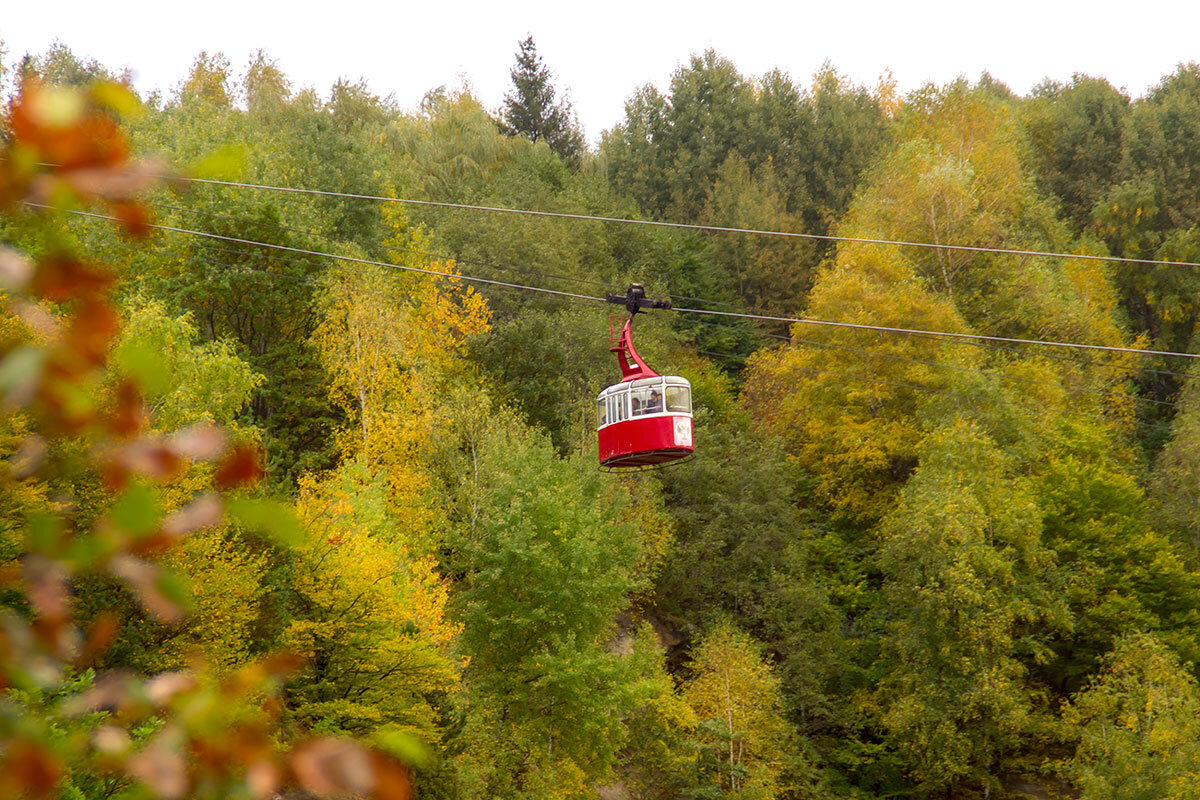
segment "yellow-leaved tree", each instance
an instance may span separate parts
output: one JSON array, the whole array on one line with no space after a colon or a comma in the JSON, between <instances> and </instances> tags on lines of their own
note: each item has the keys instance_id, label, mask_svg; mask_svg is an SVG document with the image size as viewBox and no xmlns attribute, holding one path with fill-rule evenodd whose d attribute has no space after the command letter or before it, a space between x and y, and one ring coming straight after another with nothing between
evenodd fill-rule
<instances>
[{"instance_id":1,"label":"yellow-leaved tree","mask_svg":"<svg viewBox=\"0 0 1200 800\"><path fill-rule=\"evenodd\" d=\"M1119 320L1115 294L1098 262L1081 259L1058 260L985 251L992 248L1068 251L1075 247L1022 168L1011 109L990 93L960 83L916 94L897 123L900 144L873 167L837 231L848 237L921 242L977 249L899 248L855 242L840 246L831 264L818 274L806 315L841 323L1114 345L1129 344ZM753 362L744 397L772 433L780 434L801 468L818 476L817 495L843 517L859 522L879 519L915 466L917 449L930 422L960 413L993 417L988 426L998 439L1035 451L1057 425L1049 410L1129 418L1126 373L1108 367L1128 367L1126 357L1090 356L1092 363L1040 358L1042 353L1016 347L973 348L929 337L797 324L789 347L759 355Z\"/></svg>"},{"instance_id":2,"label":"yellow-leaved tree","mask_svg":"<svg viewBox=\"0 0 1200 800\"><path fill-rule=\"evenodd\" d=\"M455 688L457 674L446 649L457 630L443 618L448 586L436 573L432 556L413 553L391 507L384 481L358 461L350 461L324 480L303 479L297 509L305 535L295 551L293 585L295 614L283 637L286 647L309 657L309 665L292 685L291 714L306 726L321 731L365 734L395 731L413 733L427 743L436 741L436 716L429 698Z\"/></svg>"},{"instance_id":3,"label":"yellow-leaved tree","mask_svg":"<svg viewBox=\"0 0 1200 800\"><path fill-rule=\"evenodd\" d=\"M294 565L295 617L283 635L289 646L311 656L311 666L293 686L293 715L317 729L363 732L405 731L432 745L439 739L435 697L456 690L459 675L450 647L459 629L444 617L449 585L438 573L435 555L447 525L444 512L435 503L425 459L437 442L436 431L444 400L467 368L461 354L467 338L488 328L486 301L455 279L356 263L331 267L321 295L322 318L311 339L329 376L331 397L349 422L340 439L342 463L328 475L302 478L298 510L305 533ZM453 264L427 262L414 253L431 249L426 234L409 225L400 208L388 208L383 212L392 234L384 243L396 265L452 273Z\"/></svg>"},{"instance_id":4,"label":"yellow-leaved tree","mask_svg":"<svg viewBox=\"0 0 1200 800\"><path fill-rule=\"evenodd\" d=\"M700 766L709 783L718 786L725 796L768 799L780 796L784 788L780 780L789 761L793 735L783 716L779 682L752 639L727 622L716 624L704 637L697 648L691 666L692 676L682 690L698 721L696 735L700 745Z\"/></svg>"},{"instance_id":5,"label":"yellow-leaved tree","mask_svg":"<svg viewBox=\"0 0 1200 800\"><path fill-rule=\"evenodd\" d=\"M233 524L198 531L175 547L155 557L157 562L189 580L191 614L175 625L157 625L134 611L120 639L131 647L117 650L124 658L149 670L179 669L198 655L222 673L238 668L258 654L256 643L270 547L261 537L248 535ZM124 329L112 352L117 376L139 376L145 389L149 428L164 433L191 426L220 425L242 439L256 439L256 432L238 426L237 415L263 380L225 341L201 343L190 314L173 318L162 303L135 296L129 301ZM152 489L155 502L167 511L177 510L211 487L213 471L209 465L197 464L166 485ZM94 586L87 605L99 608L116 601L111 590Z\"/></svg>"},{"instance_id":6,"label":"yellow-leaved tree","mask_svg":"<svg viewBox=\"0 0 1200 800\"><path fill-rule=\"evenodd\" d=\"M441 401L455 377L468 367L461 357L467 338L488 330L489 316L486 300L456 279L361 264L341 264L328 271L322 299L322 320L311 338L330 377L332 398L354 424L341 441L343 454L361 456L368 468L384 470L397 496L422 490L409 469L429 437ZM452 263L426 261L413 253L430 250L428 236L419 229L410 227L401 209L388 207L384 212L393 234L385 242L396 265L449 273L455 271Z\"/></svg>"}]
</instances>

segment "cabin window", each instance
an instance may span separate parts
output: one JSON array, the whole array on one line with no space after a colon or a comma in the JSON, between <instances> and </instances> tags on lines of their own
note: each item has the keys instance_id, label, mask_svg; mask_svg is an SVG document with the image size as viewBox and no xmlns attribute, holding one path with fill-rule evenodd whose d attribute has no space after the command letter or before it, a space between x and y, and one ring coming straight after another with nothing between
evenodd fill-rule
<instances>
[{"instance_id":1,"label":"cabin window","mask_svg":"<svg viewBox=\"0 0 1200 800\"><path fill-rule=\"evenodd\" d=\"M691 413L691 409L690 388L681 386L668 386L666 389L666 406L668 412L681 413Z\"/></svg>"},{"instance_id":2,"label":"cabin window","mask_svg":"<svg viewBox=\"0 0 1200 800\"><path fill-rule=\"evenodd\" d=\"M626 400L627 394L623 393L620 393L609 396L609 401L610 405L609 410L609 422L619 422L623 420L627 417L626 406Z\"/></svg>"},{"instance_id":3,"label":"cabin window","mask_svg":"<svg viewBox=\"0 0 1200 800\"><path fill-rule=\"evenodd\" d=\"M649 390L643 387L632 389L630 393L631 401L631 416L636 417L646 414L649 398Z\"/></svg>"},{"instance_id":4,"label":"cabin window","mask_svg":"<svg viewBox=\"0 0 1200 800\"><path fill-rule=\"evenodd\" d=\"M597 427L603 427L607 422L607 398L602 398L597 401Z\"/></svg>"},{"instance_id":5,"label":"cabin window","mask_svg":"<svg viewBox=\"0 0 1200 800\"><path fill-rule=\"evenodd\" d=\"M632 416L637 416L661 413L663 409L662 386L650 386L632 389L630 393L631 397Z\"/></svg>"}]
</instances>

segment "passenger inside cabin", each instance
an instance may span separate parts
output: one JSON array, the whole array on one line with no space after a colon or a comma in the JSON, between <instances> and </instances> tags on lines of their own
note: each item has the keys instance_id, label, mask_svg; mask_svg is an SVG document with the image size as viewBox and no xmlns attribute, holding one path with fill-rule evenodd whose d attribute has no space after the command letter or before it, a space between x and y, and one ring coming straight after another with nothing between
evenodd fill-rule
<instances>
[{"instance_id":1,"label":"passenger inside cabin","mask_svg":"<svg viewBox=\"0 0 1200 800\"><path fill-rule=\"evenodd\" d=\"M647 405L645 413L661 413L663 409L662 396L658 390L652 390Z\"/></svg>"},{"instance_id":2,"label":"passenger inside cabin","mask_svg":"<svg viewBox=\"0 0 1200 800\"><path fill-rule=\"evenodd\" d=\"M641 404L639 398L633 396L632 401L632 416L636 416L642 414L641 408Z\"/></svg>"}]
</instances>

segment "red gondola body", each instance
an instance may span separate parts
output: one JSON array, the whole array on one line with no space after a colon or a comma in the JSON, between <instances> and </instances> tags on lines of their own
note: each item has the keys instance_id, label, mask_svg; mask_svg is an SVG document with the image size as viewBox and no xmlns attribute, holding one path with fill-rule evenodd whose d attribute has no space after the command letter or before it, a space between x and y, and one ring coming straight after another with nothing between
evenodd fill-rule
<instances>
[{"instance_id":1,"label":"red gondola body","mask_svg":"<svg viewBox=\"0 0 1200 800\"><path fill-rule=\"evenodd\" d=\"M656 467L688 457L694 452L693 441L690 384L679 376L661 376L644 363L633 347L631 329L633 314L619 331L610 319L610 350L617 354L622 373L622 381L604 390L597 399L599 458L602 467L610 469Z\"/></svg>"}]
</instances>

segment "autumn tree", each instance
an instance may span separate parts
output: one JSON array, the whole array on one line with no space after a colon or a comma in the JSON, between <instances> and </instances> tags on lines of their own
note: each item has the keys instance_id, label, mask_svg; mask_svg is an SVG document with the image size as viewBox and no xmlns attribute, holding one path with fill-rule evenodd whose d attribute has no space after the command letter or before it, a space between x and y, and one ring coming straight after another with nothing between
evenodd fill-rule
<instances>
[{"instance_id":1,"label":"autumn tree","mask_svg":"<svg viewBox=\"0 0 1200 800\"><path fill-rule=\"evenodd\" d=\"M290 83L284 74L273 60L268 58L263 51L259 50L254 53L239 87L246 103L247 110L252 114L263 114L279 108L289 98L291 91Z\"/></svg>"},{"instance_id":2,"label":"autumn tree","mask_svg":"<svg viewBox=\"0 0 1200 800\"><path fill-rule=\"evenodd\" d=\"M1200 717L1200 690L1193 675L1168 648L1150 634L1132 634L1120 640L1094 681L1075 697L1063 716L1069 737L1077 743L1075 755L1066 765L1067 774L1075 781L1085 797L1101 800L1149 800L1161 798L1193 798L1200 775L1200 731L1196 722Z\"/></svg>"},{"instance_id":3,"label":"autumn tree","mask_svg":"<svg viewBox=\"0 0 1200 800\"><path fill-rule=\"evenodd\" d=\"M726 621L716 625L705 635L694 652L690 668L691 676L684 687L684 695L696 716L700 750L698 767L721 791L721 797L776 798L785 792L784 774L790 765L791 734L782 716L778 680L752 640Z\"/></svg>"},{"instance_id":4,"label":"autumn tree","mask_svg":"<svg viewBox=\"0 0 1200 800\"><path fill-rule=\"evenodd\" d=\"M76 613L91 580L115 580L150 620L174 625L186 618L186 586L160 563L163 555L196 531L230 522L278 536L286 526L286 509L263 498L234 493L262 476L257 449L208 423L173 432L149 429L142 388L158 364L127 357L127 375L112 369L111 348L120 335L122 319L111 301L116 275L73 251L61 211L83 207L108 211L132 238L145 237L147 214L137 195L155 181L160 166L134 162L118 119L137 110L137 100L117 85L93 85L85 92L27 81L8 110L12 133L0 160L0 207L20 229L13 237L37 245L34 261L7 247L0 251L6 292L1 310L8 336L0 346L5 400L4 429L23 433L8 457L0 493L28 503L18 527L19 550L6 554L0 680L7 689L0 701L0 791L5 797L81 796L84 788L103 796L128 791L151 797L267 796L288 785L323 793L353 792L393 798L409 796L408 771L386 751L342 740L305 737L283 742L277 702L280 679L296 665L286 655L267 658L230 670L212 669L196 656L187 668L150 676L125 670L91 672L121 625L119 606L102 610L83 630ZM20 485L43 486L58 499L50 506ZM36 212L12 213L30 203Z\"/></svg>"},{"instance_id":5,"label":"autumn tree","mask_svg":"<svg viewBox=\"0 0 1200 800\"><path fill-rule=\"evenodd\" d=\"M194 60L190 73L180 87L178 93L180 101L186 104L203 104L218 108L227 108L232 103L232 92L230 84L230 63L228 58L220 52L210 54L203 50Z\"/></svg>"},{"instance_id":6,"label":"autumn tree","mask_svg":"<svg viewBox=\"0 0 1200 800\"><path fill-rule=\"evenodd\" d=\"M448 649L458 629L444 617L449 588L437 572L433 558L421 550L425 543L402 526L400 517L390 508L387 484L357 461L348 461L334 474L322 481L303 479L297 511L304 531L295 549L290 586L291 621L281 635L286 647L309 658L307 665L289 684L289 714L304 727L325 732L357 735L409 733L433 747L441 738L435 697L457 687L457 673Z\"/></svg>"}]
</instances>

